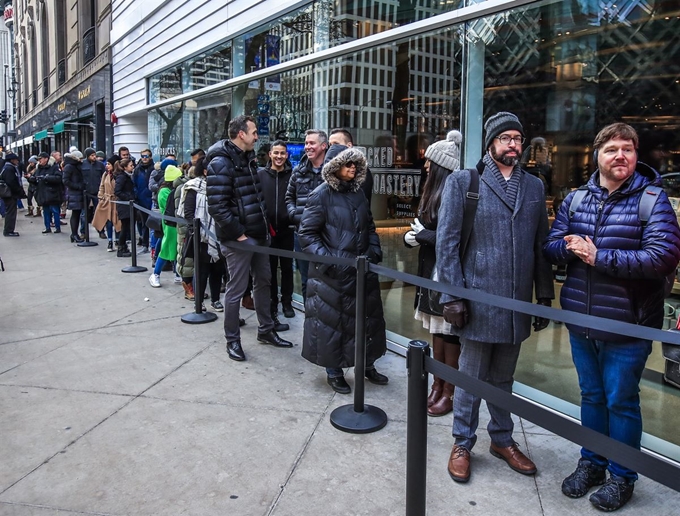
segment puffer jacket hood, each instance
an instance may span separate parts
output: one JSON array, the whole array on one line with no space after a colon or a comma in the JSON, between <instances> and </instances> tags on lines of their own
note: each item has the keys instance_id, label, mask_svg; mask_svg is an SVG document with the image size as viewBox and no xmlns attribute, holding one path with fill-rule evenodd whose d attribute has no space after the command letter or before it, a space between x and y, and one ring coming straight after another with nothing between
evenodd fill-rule
<instances>
[{"instance_id":1,"label":"puffer jacket hood","mask_svg":"<svg viewBox=\"0 0 680 516\"><path fill-rule=\"evenodd\" d=\"M328 183L330 187L337 191L348 191L355 192L359 190L366 178L367 165L366 160L362 152L357 149L351 148L346 148L329 160L323 168L322 173L323 179ZM353 161L356 165L356 172L355 176L351 181L345 182L336 177L342 166ZM332 149L339 146L333 145Z\"/></svg>"}]
</instances>

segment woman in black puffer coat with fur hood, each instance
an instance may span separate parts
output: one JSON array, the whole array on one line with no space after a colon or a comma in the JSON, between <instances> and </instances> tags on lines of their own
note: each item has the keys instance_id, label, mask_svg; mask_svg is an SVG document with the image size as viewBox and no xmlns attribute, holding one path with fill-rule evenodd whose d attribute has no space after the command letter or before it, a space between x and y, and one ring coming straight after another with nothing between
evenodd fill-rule
<instances>
[{"instance_id":1,"label":"woman in black puffer coat with fur hood","mask_svg":"<svg viewBox=\"0 0 680 516\"><path fill-rule=\"evenodd\" d=\"M361 188L366 176L367 165L363 154L358 150L334 144L328 152L322 174L324 182L311 193L302 216L298 236L303 251L313 254L354 259L360 255L366 255L371 263L379 263L382 259L382 252L368 202ZM354 267L311 262L305 307L305 319L302 356L311 362L326 367L328 384L338 393L349 394L351 390L344 377L342 368L354 366L355 338L356 271ZM385 323L377 273L369 272L366 276L366 342L367 348L365 377L374 384L385 385L389 379L375 370L374 362L386 352Z\"/></svg>"}]
</instances>

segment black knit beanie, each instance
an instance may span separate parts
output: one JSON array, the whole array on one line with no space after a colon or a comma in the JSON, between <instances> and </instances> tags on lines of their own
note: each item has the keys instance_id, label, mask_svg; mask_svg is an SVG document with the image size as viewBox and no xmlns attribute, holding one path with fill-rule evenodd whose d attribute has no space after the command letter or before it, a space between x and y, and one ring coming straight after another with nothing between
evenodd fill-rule
<instances>
[{"instance_id":1,"label":"black knit beanie","mask_svg":"<svg viewBox=\"0 0 680 516\"><path fill-rule=\"evenodd\" d=\"M524 137L525 135L522 126L517 116L509 112L500 112L487 119L486 123L484 125L485 131L486 133L484 150L488 150L494 138L504 132L510 130L518 130Z\"/></svg>"}]
</instances>

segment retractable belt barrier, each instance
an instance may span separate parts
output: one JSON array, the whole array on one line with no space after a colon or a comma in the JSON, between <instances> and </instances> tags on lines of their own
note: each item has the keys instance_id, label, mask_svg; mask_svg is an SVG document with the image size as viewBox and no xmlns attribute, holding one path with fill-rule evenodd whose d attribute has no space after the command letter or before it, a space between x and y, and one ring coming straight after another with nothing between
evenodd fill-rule
<instances>
[{"instance_id":1,"label":"retractable belt barrier","mask_svg":"<svg viewBox=\"0 0 680 516\"><path fill-rule=\"evenodd\" d=\"M568 440L622 464L676 491L680 491L680 469L669 460L633 448L529 401L459 372L455 369L431 358L428 344L422 341L411 341L407 359L409 380L408 393L407 442L407 486L406 515L425 515L426 460L427 432L427 374L431 373L465 390L538 425ZM642 339L660 341L680 347L680 332L662 330L569 311L517 300L462 287L457 287L366 262L365 269L416 286L449 294L453 296L556 321ZM230 240L227 245L236 249L305 260L310 262L355 267L365 256L356 259L325 256L277 249ZM187 220L154 212L131 202L113 201L117 204L129 204L138 210L181 224L188 224Z\"/></svg>"}]
</instances>

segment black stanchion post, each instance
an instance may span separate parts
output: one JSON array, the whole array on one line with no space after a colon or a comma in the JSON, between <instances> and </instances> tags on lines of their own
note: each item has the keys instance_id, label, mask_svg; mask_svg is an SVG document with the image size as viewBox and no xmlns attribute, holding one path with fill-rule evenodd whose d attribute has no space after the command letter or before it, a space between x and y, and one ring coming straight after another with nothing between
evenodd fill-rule
<instances>
[{"instance_id":1,"label":"black stanchion post","mask_svg":"<svg viewBox=\"0 0 680 516\"><path fill-rule=\"evenodd\" d=\"M131 249L131 266L123 268L121 272L128 273L135 273L149 270L145 267L137 265L136 240L136 211L134 207L134 200L129 200L130 218L130 227Z\"/></svg>"},{"instance_id":2,"label":"black stanchion post","mask_svg":"<svg viewBox=\"0 0 680 516\"><path fill-rule=\"evenodd\" d=\"M387 417L384 411L380 408L364 404L364 379L366 350L366 329L365 325L366 313L365 297L366 293L367 256L358 256L356 262L357 276L356 299L355 348L355 387L354 404L341 406L334 410L330 416L331 424L337 429L351 433L370 433L381 429L387 424Z\"/></svg>"},{"instance_id":3,"label":"black stanchion post","mask_svg":"<svg viewBox=\"0 0 680 516\"><path fill-rule=\"evenodd\" d=\"M430 350L426 341L410 341L407 356L408 383L407 398L407 439L406 462L406 516L426 516L426 477L427 455L427 398L428 374L424 367L425 356L429 356Z\"/></svg>"},{"instance_id":4,"label":"black stanchion post","mask_svg":"<svg viewBox=\"0 0 680 516\"><path fill-rule=\"evenodd\" d=\"M85 240L76 244L79 247L93 247L99 244L96 242L91 242L89 239L89 232L88 209L88 203L89 201L86 189L83 189L83 211L81 212L84 217L85 222L84 226L84 230Z\"/></svg>"},{"instance_id":5,"label":"black stanchion post","mask_svg":"<svg viewBox=\"0 0 680 516\"><path fill-rule=\"evenodd\" d=\"M199 294L200 271L202 266L200 262L200 234L201 222L199 218L194 218L192 227L193 233L194 269L193 282L195 298L194 301L195 311L181 316L181 321L188 324L201 324L215 321L218 317L214 312L202 312L203 296Z\"/></svg>"}]
</instances>

